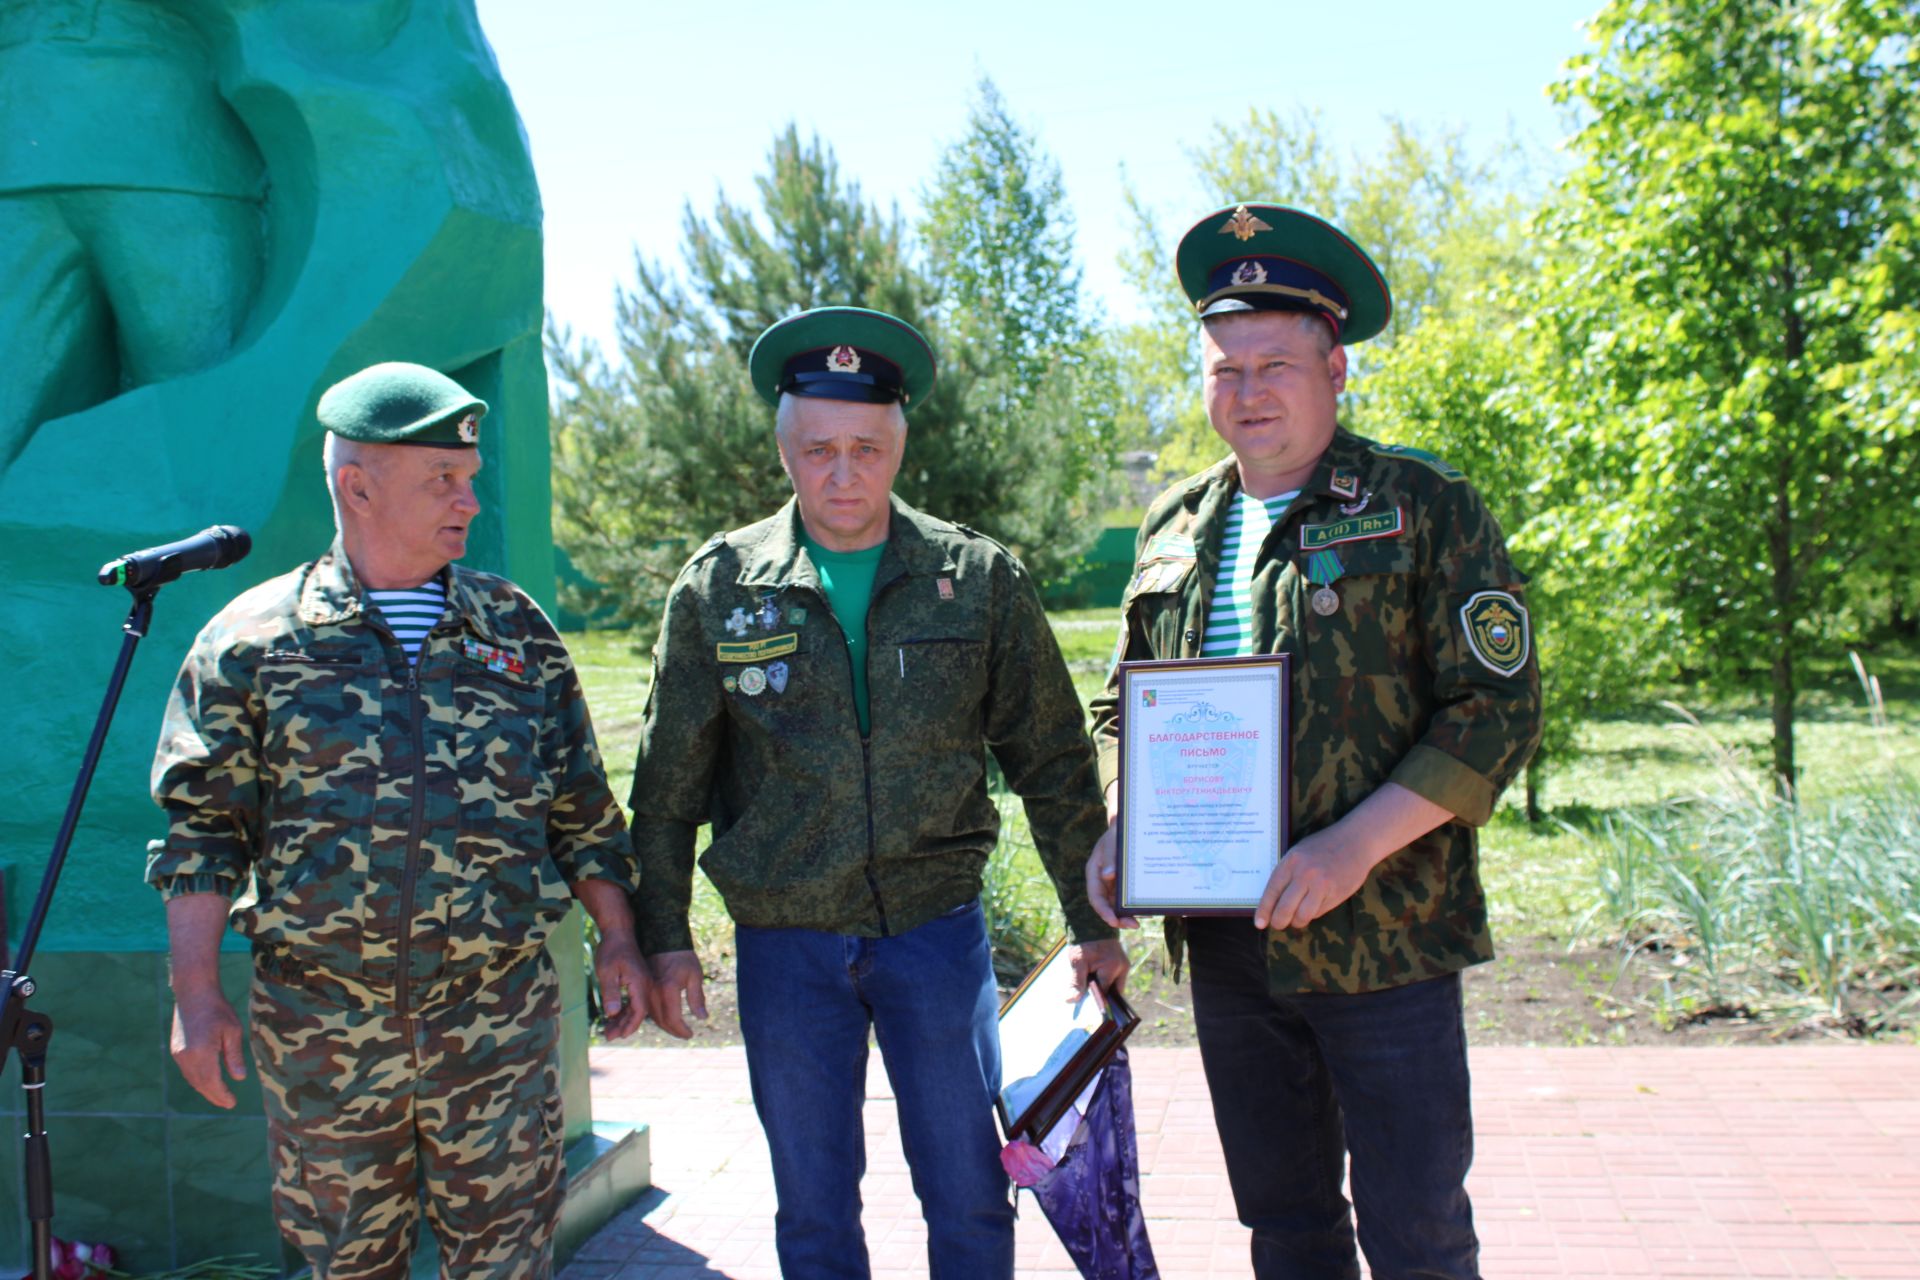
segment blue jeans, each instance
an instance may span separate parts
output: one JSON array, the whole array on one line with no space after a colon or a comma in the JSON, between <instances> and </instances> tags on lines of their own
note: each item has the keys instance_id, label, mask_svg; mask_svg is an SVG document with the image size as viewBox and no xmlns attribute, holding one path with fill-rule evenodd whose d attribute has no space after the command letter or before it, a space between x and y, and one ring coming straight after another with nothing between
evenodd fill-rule
<instances>
[{"instance_id":1,"label":"blue jeans","mask_svg":"<svg viewBox=\"0 0 1920 1280\"><path fill-rule=\"evenodd\" d=\"M785 1280L869 1276L868 1255L859 1219L865 1155L862 1121L869 1029L877 1040L896 1097L903 1146L928 1230L929 1275L937 1280L995 1280L1013 1275L1014 1220L992 1106L1000 1076L996 994L983 915L977 900L897 937L871 938L799 929L736 929L738 997L753 1097L770 1149L777 1196L776 1247Z\"/></svg>"},{"instance_id":2,"label":"blue jeans","mask_svg":"<svg viewBox=\"0 0 1920 1280\"><path fill-rule=\"evenodd\" d=\"M1267 986L1264 935L1243 918L1196 918L1187 920L1196 1029L1237 1212L1252 1234L1253 1272L1261 1280L1358 1280L1354 1217L1341 1188L1348 1153L1359 1240L1375 1280L1478 1280L1478 1244L1464 1182L1472 1157L1472 1125L1459 974L1365 994L1272 996Z\"/></svg>"}]
</instances>

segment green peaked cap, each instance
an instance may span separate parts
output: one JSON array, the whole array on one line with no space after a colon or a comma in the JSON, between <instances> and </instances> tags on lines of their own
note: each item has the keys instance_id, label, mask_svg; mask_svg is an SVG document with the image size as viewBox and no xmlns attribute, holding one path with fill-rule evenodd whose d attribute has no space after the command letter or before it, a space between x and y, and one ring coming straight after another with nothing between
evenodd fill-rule
<instances>
[{"instance_id":1,"label":"green peaked cap","mask_svg":"<svg viewBox=\"0 0 1920 1280\"><path fill-rule=\"evenodd\" d=\"M1181 286L1201 316L1239 310L1279 310L1320 314L1331 322L1341 343L1350 345L1377 335L1391 319L1392 303L1388 284L1369 256L1344 232L1314 214L1283 205L1247 202L1222 209L1203 217L1181 238L1175 258Z\"/></svg>"},{"instance_id":2,"label":"green peaked cap","mask_svg":"<svg viewBox=\"0 0 1920 1280\"><path fill-rule=\"evenodd\" d=\"M369 443L423 445L452 448L477 447L479 439L478 423L489 407L448 376L425 366L402 362L387 362L370 366L333 385L321 396L316 413L322 425L340 437Z\"/></svg>"},{"instance_id":3,"label":"green peaked cap","mask_svg":"<svg viewBox=\"0 0 1920 1280\"><path fill-rule=\"evenodd\" d=\"M803 311L774 323L757 338L749 357L749 376L758 395L777 407L781 393L875 403L897 402L907 409L922 402L936 383L936 364L930 345L915 327L886 313L851 306L832 306Z\"/></svg>"}]
</instances>

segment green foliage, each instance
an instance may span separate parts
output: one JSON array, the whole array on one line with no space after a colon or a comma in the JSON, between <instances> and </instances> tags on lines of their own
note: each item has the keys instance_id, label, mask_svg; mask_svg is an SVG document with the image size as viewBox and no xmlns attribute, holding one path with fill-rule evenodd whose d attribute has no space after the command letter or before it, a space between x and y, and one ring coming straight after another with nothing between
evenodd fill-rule
<instances>
[{"instance_id":1,"label":"green foliage","mask_svg":"<svg viewBox=\"0 0 1920 1280\"><path fill-rule=\"evenodd\" d=\"M1560 248L1547 267L1545 326L1556 352L1538 388L1561 548L1602 547L1627 595L1663 600L1676 622L1664 645L1677 664L1731 682L1772 684L1775 772L1794 777L1795 660L1837 633L1847 597L1883 542L1912 541L1920 478L1910 458L1914 424L1898 322L1919 297L1911 247L1920 84L1913 4L1878 0L1615 0L1592 24L1598 47L1556 91L1586 117L1572 145L1579 162L1536 229Z\"/></svg>"},{"instance_id":2,"label":"green foliage","mask_svg":"<svg viewBox=\"0 0 1920 1280\"><path fill-rule=\"evenodd\" d=\"M940 154L932 184L925 194L921 230L929 249L929 272L938 290L937 314L946 333L976 349L1005 379L999 390L1009 404L1025 404L1060 366L1082 363L1091 330L1080 295L1081 273L1074 260L1072 220L1057 165L1014 118L991 79L978 84L966 134Z\"/></svg>"},{"instance_id":3,"label":"green foliage","mask_svg":"<svg viewBox=\"0 0 1920 1280\"><path fill-rule=\"evenodd\" d=\"M1113 373L1085 310L1073 241L1074 224L1056 163L1015 119L991 79L980 80L965 134L941 152L918 231L926 247L929 289L948 367L963 369L968 380L969 432L965 457L954 457L962 489L995 514L989 530L1013 547L1042 584L1071 570L1099 531L1094 516L1109 499L1114 445ZM968 500L956 492L948 504Z\"/></svg>"}]
</instances>

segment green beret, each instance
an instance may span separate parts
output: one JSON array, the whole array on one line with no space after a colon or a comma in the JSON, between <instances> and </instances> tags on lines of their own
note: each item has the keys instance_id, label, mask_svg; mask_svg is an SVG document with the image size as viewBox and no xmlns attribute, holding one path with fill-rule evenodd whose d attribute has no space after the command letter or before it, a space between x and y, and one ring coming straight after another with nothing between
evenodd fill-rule
<instances>
[{"instance_id":1,"label":"green beret","mask_svg":"<svg viewBox=\"0 0 1920 1280\"><path fill-rule=\"evenodd\" d=\"M418 364L387 361L362 370L328 388L319 401L317 415L322 425L341 438L370 443L423 445L450 448L477 447L479 439L478 423L489 407L448 376Z\"/></svg>"},{"instance_id":2,"label":"green beret","mask_svg":"<svg viewBox=\"0 0 1920 1280\"><path fill-rule=\"evenodd\" d=\"M1233 311L1264 310L1296 311L1322 315L1332 326L1339 342L1351 345L1376 335L1385 327L1393 311L1389 287L1370 257L1338 228L1312 214L1282 205L1250 203L1219 210L1200 220L1180 241L1175 260L1182 287L1201 317Z\"/></svg>"},{"instance_id":3,"label":"green beret","mask_svg":"<svg viewBox=\"0 0 1920 1280\"><path fill-rule=\"evenodd\" d=\"M761 334L749 355L749 373L760 397L776 407L782 394L910 406L922 402L934 385L937 373L931 347L916 328L890 315L858 307L838 306L808 310L778 321Z\"/></svg>"}]
</instances>

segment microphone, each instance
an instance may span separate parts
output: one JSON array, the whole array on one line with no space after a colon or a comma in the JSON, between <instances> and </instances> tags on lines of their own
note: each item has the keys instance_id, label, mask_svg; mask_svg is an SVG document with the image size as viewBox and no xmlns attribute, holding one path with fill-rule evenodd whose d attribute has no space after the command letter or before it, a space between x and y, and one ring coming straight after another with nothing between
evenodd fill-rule
<instances>
[{"instance_id":1,"label":"microphone","mask_svg":"<svg viewBox=\"0 0 1920 1280\"><path fill-rule=\"evenodd\" d=\"M244 558L251 551L251 537L245 530L234 526L216 525L188 538L131 553L102 566L97 579L103 585L121 585L134 590L157 588L175 580L187 572L228 567Z\"/></svg>"}]
</instances>

